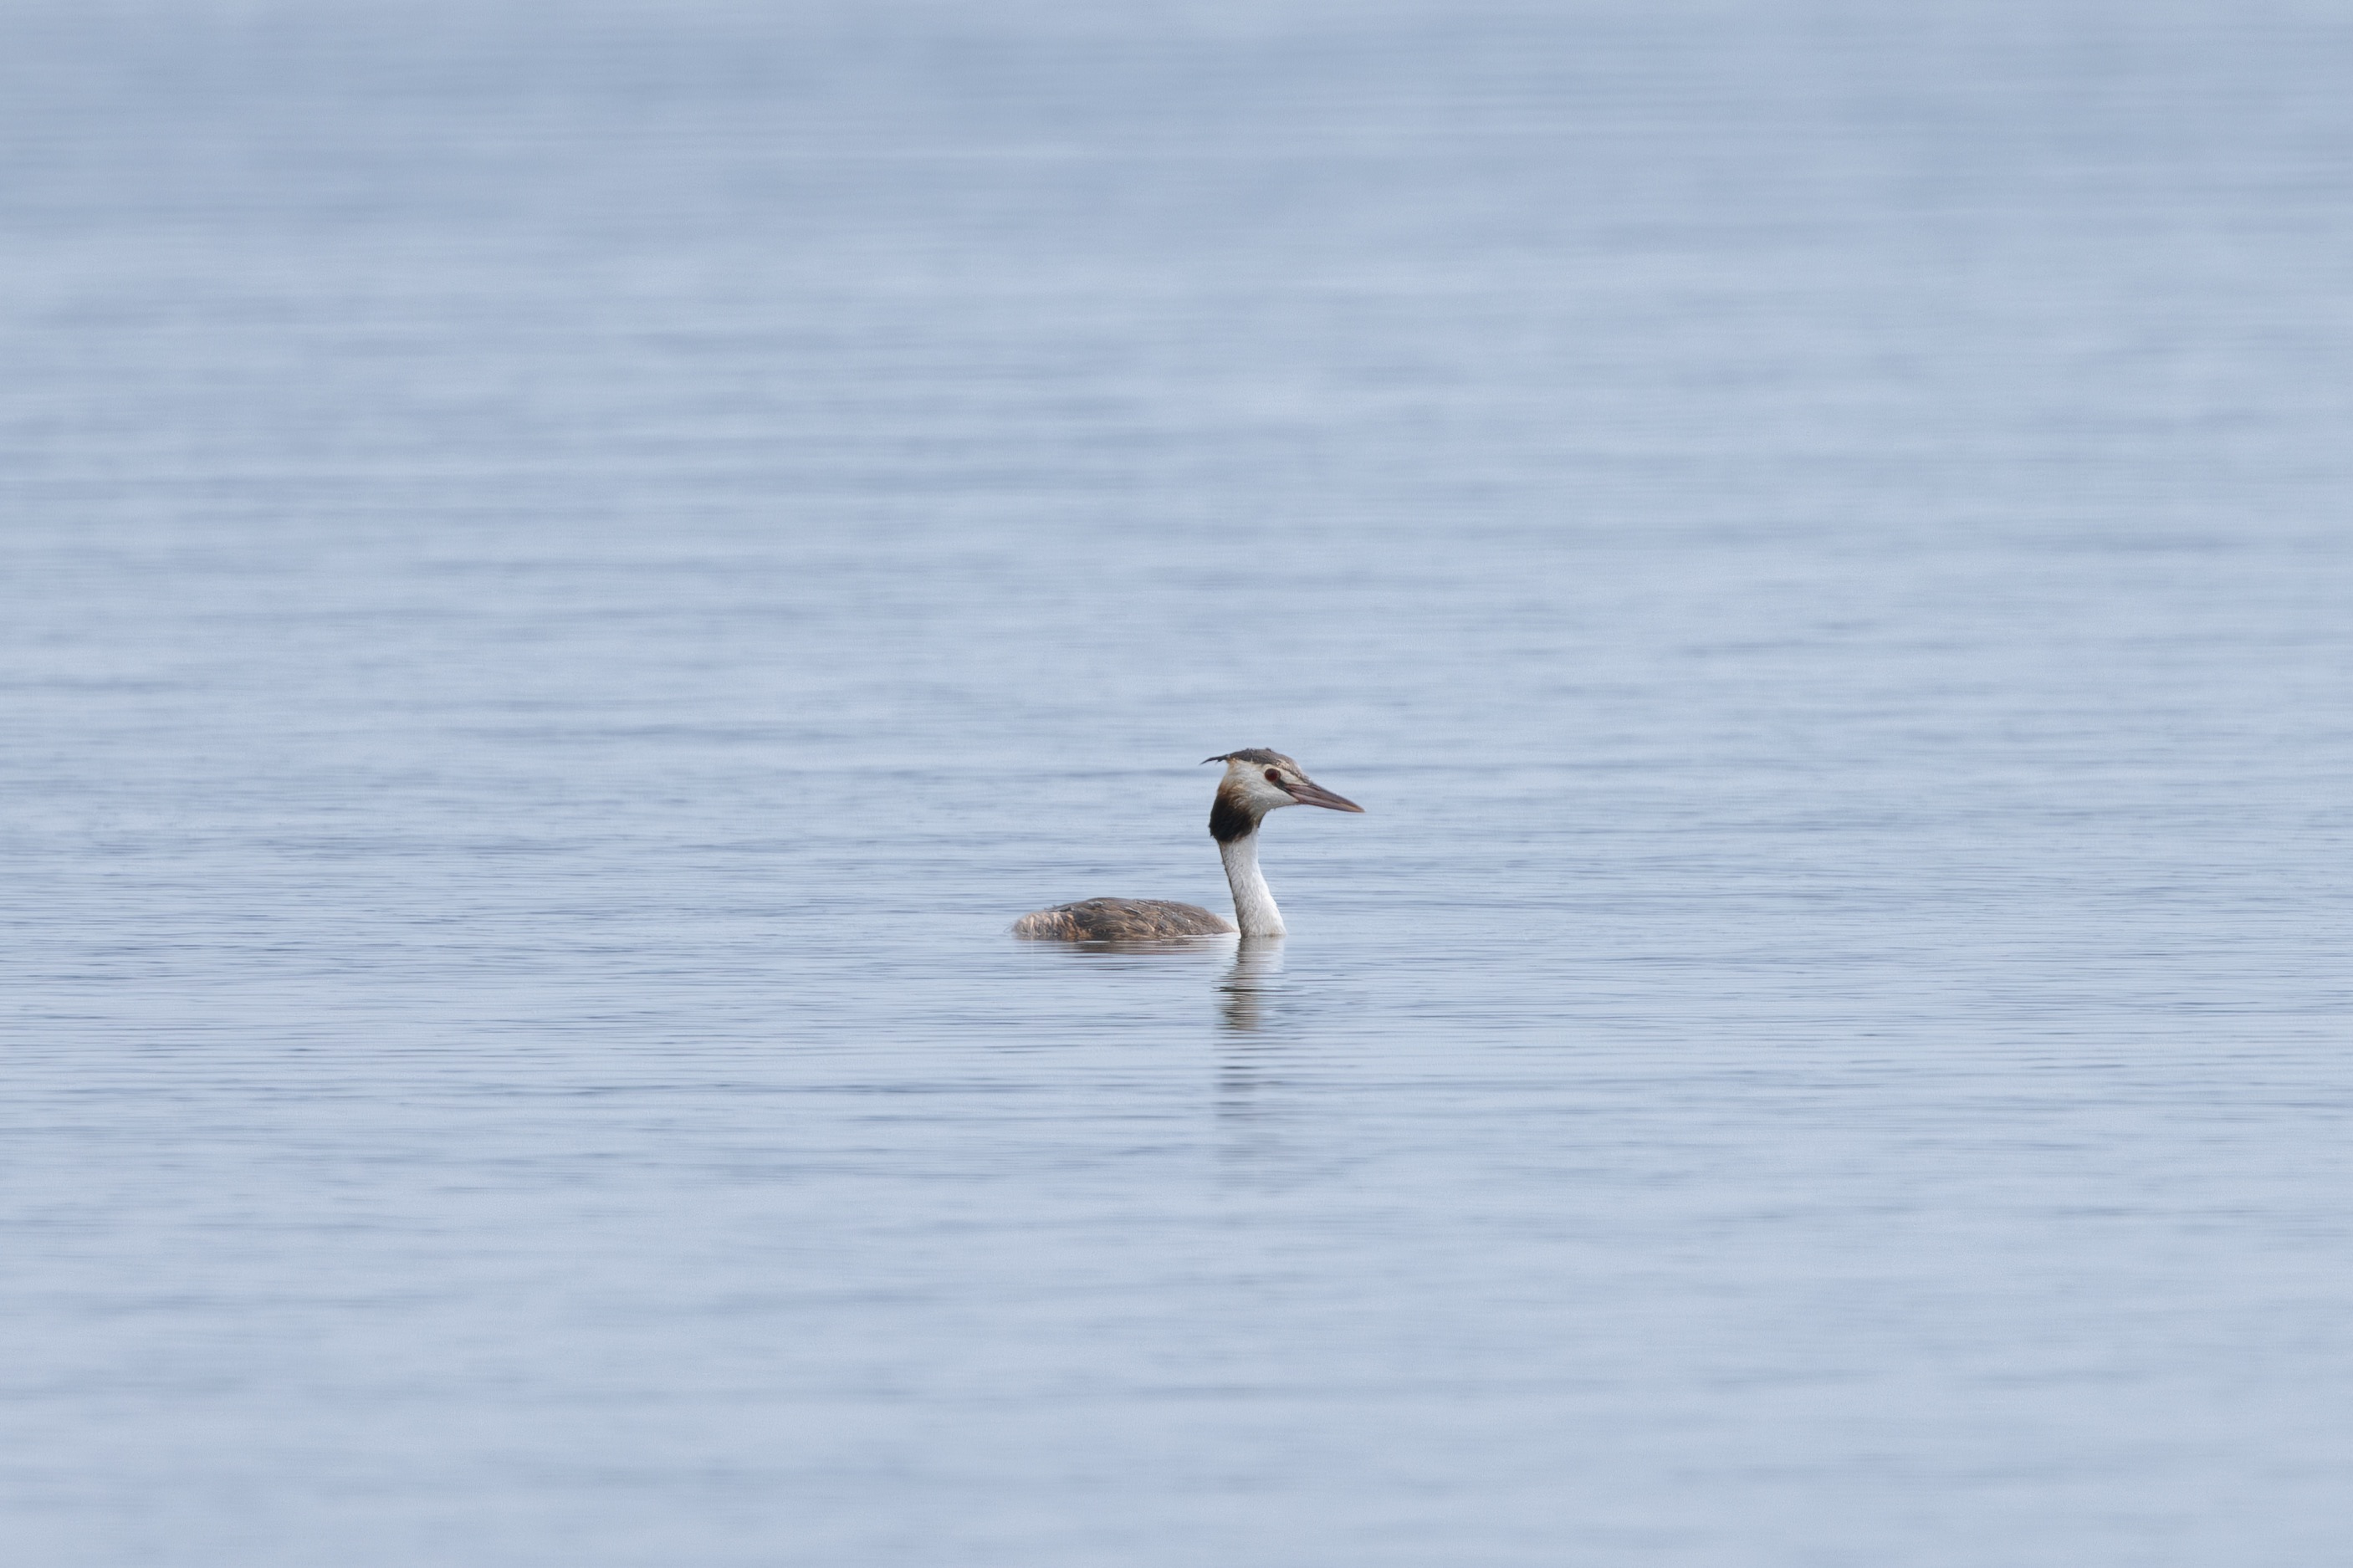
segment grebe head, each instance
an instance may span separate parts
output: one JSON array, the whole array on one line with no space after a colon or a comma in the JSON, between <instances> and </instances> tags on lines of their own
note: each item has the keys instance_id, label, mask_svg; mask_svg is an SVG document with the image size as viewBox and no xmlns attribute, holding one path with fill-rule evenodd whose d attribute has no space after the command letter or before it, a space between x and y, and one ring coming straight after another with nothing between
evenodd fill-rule
<instances>
[{"instance_id":1,"label":"grebe head","mask_svg":"<svg viewBox=\"0 0 2353 1568\"><path fill-rule=\"evenodd\" d=\"M1227 771L1219 784L1211 818L1211 834L1224 843L1254 831L1268 812L1295 805L1311 805L1343 812L1362 813L1363 807L1312 782L1293 758L1270 750L1254 747L1204 760L1227 763Z\"/></svg>"}]
</instances>

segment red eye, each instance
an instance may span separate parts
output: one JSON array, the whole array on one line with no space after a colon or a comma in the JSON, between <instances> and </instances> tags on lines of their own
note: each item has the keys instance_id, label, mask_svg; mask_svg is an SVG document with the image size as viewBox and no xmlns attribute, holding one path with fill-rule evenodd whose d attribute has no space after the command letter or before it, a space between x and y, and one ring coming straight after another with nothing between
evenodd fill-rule
<instances>
[{"instance_id":1,"label":"red eye","mask_svg":"<svg viewBox=\"0 0 2353 1568\"><path fill-rule=\"evenodd\" d=\"M1277 770L1270 768L1265 771L1264 776L1269 783L1280 785L1281 780Z\"/></svg>"}]
</instances>

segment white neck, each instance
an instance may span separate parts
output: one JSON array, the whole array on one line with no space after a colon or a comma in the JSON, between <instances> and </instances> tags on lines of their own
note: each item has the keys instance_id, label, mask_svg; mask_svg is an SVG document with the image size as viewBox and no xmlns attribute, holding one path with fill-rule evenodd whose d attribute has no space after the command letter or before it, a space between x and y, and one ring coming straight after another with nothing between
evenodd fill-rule
<instances>
[{"instance_id":1,"label":"white neck","mask_svg":"<svg viewBox=\"0 0 2353 1568\"><path fill-rule=\"evenodd\" d=\"M1287 933L1271 890L1259 868L1257 854L1258 835L1255 830L1219 846L1234 899L1237 924L1244 937L1280 937Z\"/></svg>"}]
</instances>

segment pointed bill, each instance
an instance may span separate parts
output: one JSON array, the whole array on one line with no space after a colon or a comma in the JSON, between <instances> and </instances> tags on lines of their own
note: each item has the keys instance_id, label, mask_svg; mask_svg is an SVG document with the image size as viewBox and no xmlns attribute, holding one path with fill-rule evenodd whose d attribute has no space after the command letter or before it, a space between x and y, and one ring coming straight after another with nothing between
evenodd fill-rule
<instances>
[{"instance_id":1,"label":"pointed bill","mask_svg":"<svg viewBox=\"0 0 2353 1568\"><path fill-rule=\"evenodd\" d=\"M1297 803L1324 807L1344 812L1362 814L1365 809L1355 803L1308 780L1302 778L1293 783L1287 783L1281 785Z\"/></svg>"}]
</instances>

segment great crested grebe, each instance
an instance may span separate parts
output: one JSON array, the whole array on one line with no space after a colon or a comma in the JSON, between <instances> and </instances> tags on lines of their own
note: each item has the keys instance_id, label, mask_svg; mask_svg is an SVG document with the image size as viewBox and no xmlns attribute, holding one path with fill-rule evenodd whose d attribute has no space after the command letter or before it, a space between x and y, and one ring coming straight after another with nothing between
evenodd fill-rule
<instances>
[{"instance_id":1,"label":"great crested grebe","mask_svg":"<svg viewBox=\"0 0 2353 1568\"><path fill-rule=\"evenodd\" d=\"M1247 749L1204 760L1228 763L1214 797L1208 828L1219 845L1232 892L1240 933L1248 938L1284 936L1282 919L1257 863L1257 836L1260 824L1270 812L1297 804L1361 814L1363 807L1313 783L1293 759L1268 749ZM1237 925L1205 909L1175 901L1106 898L1087 900L1032 912L1016 922L1011 932L1018 937L1065 941L1139 941L1233 932Z\"/></svg>"}]
</instances>

